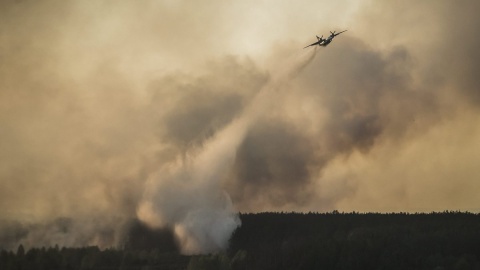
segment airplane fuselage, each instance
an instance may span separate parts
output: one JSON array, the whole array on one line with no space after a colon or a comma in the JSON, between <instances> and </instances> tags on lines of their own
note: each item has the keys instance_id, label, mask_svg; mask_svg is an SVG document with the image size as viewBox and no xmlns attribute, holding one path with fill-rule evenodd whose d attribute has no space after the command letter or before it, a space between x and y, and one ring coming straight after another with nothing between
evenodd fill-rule
<instances>
[{"instance_id":1,"label":"airplane fuselage","mask_svg":"<svg viewBox=\"0 0 480 270\"><path fill-rule=\"evenodd\" d=\"M320 46L324 46L324 47L331 43L332 39L327 39L321 44L320 45Z\"/></svg>"}]
</instances>

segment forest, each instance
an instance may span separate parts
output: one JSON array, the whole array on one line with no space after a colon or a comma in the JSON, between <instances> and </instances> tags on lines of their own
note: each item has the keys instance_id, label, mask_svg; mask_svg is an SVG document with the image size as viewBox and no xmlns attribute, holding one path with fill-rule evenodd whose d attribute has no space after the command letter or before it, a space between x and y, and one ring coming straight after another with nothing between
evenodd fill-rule
<instances>
[{"instance_id":1,"label":"forest","mask_svg":"<svg viewBox=\"0 0 480 270\"><path fill-rule=\"evenodd\" d=\"M15 250L0 250L0 270L39 269L129 269L133 270L164 269L343 269L480 269L480 215L462 212L422 213L393 213L389 214L369 213L342 213L334 211L329 213L272 213L240 214L242 225L233 233L228 250L214 254L189 256L180 254L171 233L165 230L153 231L140 224L134 229L136 237L132 238L122 247L102 250L95 246L78 248L66 247L35 247L27 250L21 245Z\"/></svg>"}]
</instances>

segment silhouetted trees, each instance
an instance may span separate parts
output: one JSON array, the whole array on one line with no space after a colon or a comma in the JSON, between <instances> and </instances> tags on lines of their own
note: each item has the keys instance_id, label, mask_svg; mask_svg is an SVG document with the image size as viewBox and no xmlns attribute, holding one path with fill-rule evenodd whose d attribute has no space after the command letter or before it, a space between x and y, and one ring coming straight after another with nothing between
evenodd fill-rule
<instances>
[{"instance_id":1,"label":"silhouetted trees","mask_svg":"<svg viewBox=\"0 0 480 270\"><path fill-rule=\"evenodd\" d=\"M323 214L275 213L241 214L242 227L235 231L231 239L229 252L230 256L241 250L246 253L243 269L461 269L480 269L480 215L456 212L451 212L424 214L409 214L405 213L385 214L370 213L366 214L332 212Z\"/></svg>"},{"instance_id":2,"label":"silhouetted trees","mask_svg":"<svg viewBox=\"0 0 480 270\"><path fill-rule=\"evenodd\" d=\"M128 239L123 249L109 249L101 250L97 247L68 248L48 247L25 249L21 244L16 251L0 250L0 270L45 269L75 270L80 269L129 269L230 269L234 270L249 269L480 269L480 215L467 213L453 212L422 214L393 213L389 214L376 214L340 213L336 211L331 213L275 213L241 214L242 226L236 230L232 236L229 249L224 253L190 256L180 255L170 235L164 231L149 231L141 226L136 228L135 235L141 239ZM151 239L164 244L164 248L153 245Z\"/></svg>"}]
</instances>

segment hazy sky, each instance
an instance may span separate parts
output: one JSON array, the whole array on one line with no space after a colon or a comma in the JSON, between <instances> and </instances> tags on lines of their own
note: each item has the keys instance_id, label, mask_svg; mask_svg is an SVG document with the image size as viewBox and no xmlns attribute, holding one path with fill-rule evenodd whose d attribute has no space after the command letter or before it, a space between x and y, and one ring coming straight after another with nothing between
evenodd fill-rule
<instances>
[{"instance_id":1,"label":"hazy sky","mask_svg":"<svg viewBox=\"0 0 480 270\"><path fill-rule=\"evenodd\" d=\"M0 221L0 240L5 247L19 239L32 245L59 242L67 245L98 244L118 244L128 218L139 218L150 226L172 226L186 253L221 248L230 232L238 223L235 211L405 211L480 210L480 39L478 35L480 2L476 1L118 1L7 1L0 2ZM301 49L319 36L346 29L328 47ZM205 226L225 233L205 240L200 236ZM66 227L72 232L67 239L61 230Z\"/></svg>"}]
</instances>

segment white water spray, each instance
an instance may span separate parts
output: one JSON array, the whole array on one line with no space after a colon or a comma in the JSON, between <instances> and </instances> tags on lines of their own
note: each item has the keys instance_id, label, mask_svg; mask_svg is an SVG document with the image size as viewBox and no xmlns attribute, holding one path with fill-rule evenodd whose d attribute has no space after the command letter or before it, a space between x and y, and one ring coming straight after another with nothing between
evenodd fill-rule
<instances>
[{"instance_id":1,"label":"white water spray","mask_svg":"<svg viewBox=\"0 0 480 270\"><path fill-rule=\"evenodd\" d=\"M241 224L228 194L222 190L221 181L234 162L236 151L244 139L250 127L262 113L268 113L273 95L279 95L285 84L292 79L307 65L312 61L316 53L316 49L312 51L304 51L286 60L280 69L276 71L270 82L266 84L245 109L242 114L204 144L201 150L195 155L178 161L176 165L162 170L150 178L142 200L137 210L137 217L153 227L160 227L167 226L172 227L184 254L191 254L215 252L226 248L231 233Z\"/></svg>"}]
</instances>

